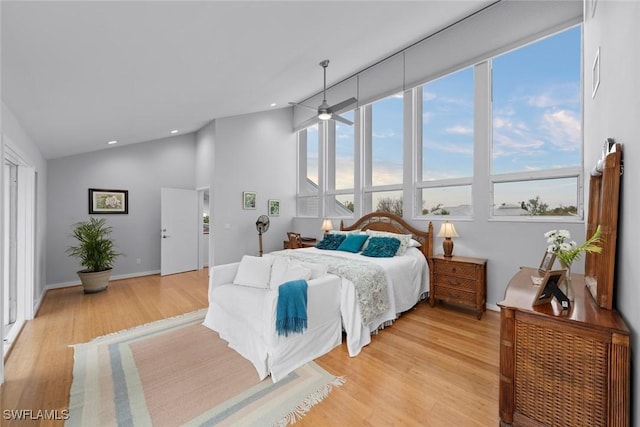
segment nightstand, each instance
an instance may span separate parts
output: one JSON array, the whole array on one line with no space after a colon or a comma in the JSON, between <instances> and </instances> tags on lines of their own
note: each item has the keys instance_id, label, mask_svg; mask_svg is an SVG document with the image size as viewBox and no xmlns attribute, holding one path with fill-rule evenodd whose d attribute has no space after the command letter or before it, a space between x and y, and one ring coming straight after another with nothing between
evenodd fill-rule
<instances>
[{"instance_id":1,"label":"nightstand","mask_svg":"<svg viewBox=\"0 0 640 427\"><path fill-rule=\"evenodd\" d=\"M434 307L436 299L468 307L475 309L477 318L481 319L483 313L486 309L486 259L453 256L448 258L441 254L431 257L430 274L430 286L429 299L430 305Z\"/></svg>"}]
</instances>

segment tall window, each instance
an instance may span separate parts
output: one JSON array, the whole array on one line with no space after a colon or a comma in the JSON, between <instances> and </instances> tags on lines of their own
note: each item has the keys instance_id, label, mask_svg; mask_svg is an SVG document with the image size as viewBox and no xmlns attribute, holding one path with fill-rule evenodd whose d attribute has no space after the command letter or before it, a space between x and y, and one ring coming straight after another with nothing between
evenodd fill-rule
<instances>
[{"instance_id":1,"label":"tall window","mask_svg":"<svg viewBox=\"0 0 640 427\"><path fill-rule=\"evenodd\" d=\"M331 120L328 124L328 175L327 192L326 215L333 217L352 217L355 207L354 193L355 177L355 141L354 126ZM339 115L352 122L356 121L354 111L348 111Z\"/></svg>"},{"instance_id":2,"label":"tall window","mask_svg":"<svg viewBox=\"0 0 640 427\"><path fill-rule=\"evenodd\" d=\"M384 98L365 107L365 141L367 157L363 210L367 212L378 211L387 211L401 215L402 211L403 191L402 193L403 172L403 93Z\"/></svg>"},{"instance_id":3,"label":"tall window","mask_svg":"<svg viewBox=\"0 0 640 427\"><path fill-rule=\"evenodd\" d=\"M471 186L473 175L474 119L474 81L473 68L470 67L425 84L419 93L422 99L421 105L422 139L417 185L417 215L444 215L471 216Z\"/></svg>"},{"instance_id":4,"label":"tall window","mask_svg":"<svg viewBox=\"0 0 640 427\"><path fill-rule=\"evenodd\" d=\"M493 108L492 175L494 215L557 216L574 216L582 214L579 195L582 169L581 52L581 27L577 26L495 58L492 62L493 86Z\"/></svg>"}]
</instances>

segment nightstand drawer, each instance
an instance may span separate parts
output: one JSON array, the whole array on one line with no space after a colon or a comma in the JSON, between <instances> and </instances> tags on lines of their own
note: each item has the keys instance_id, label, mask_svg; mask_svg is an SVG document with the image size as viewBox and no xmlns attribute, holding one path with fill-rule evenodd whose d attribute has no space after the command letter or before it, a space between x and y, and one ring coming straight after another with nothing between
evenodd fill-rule
<instances>
[{"instance_id":1,"label":"nightstand drawer","mask_svg":"<svg viewBox=\"0 0 640 427\"><path fill-rule=\"evenodd\" d=\"M475 303L475 293L458 289L445 287L436 287L435 294L435 298L466 305L471 305L472 307Z\"/></svg>"},{"instance_id":2,"label":"nightstand drawer","mask_svg":"<svg viewBox=\"0 0 640 427\"><path fill-rule=\"evenodd\" d=\"M437 262L434 269L436 274L440 274L453 275L461 277L467 277L475 280L476 272L476 265L474 264L463 263L441 262Z\"/></svg>"},{"instance_id":3,"label":"nightstand drawer","mask_svg":"<svg viewBox=\"0 0 640 427\"><path fill-rule=\"evenodd\" d=\"M443 275L437 275L435 281L435 286L443 286L456 289L469 291L474 293L476 289L476 281L473 279L468 279L459 277Z\"/></svg>"}]
</instances>

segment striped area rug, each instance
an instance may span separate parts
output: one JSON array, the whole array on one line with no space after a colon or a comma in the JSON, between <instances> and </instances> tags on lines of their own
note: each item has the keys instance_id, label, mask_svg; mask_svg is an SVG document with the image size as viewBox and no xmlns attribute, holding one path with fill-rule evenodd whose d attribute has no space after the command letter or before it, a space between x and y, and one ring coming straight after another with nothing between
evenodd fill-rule
<instances>
[{"instance_id":1,"label":"striped area rug","mask_svg":"<svg viewBox=\"0 0 640 427\"><path fill-rule=\"evenodd\" d=\"M260 382L253 365L233 350L214 332L202 325L205 309L185 315L152 323L95 339L88 343L75 345L73 380L70 395L70 416L65 425L69 427L78 426L244 426L286 425L297 421L316 404L323 400L334 387L342 384L344 379L330 374L312 362L302 367L275 384L268 378Z\"/></svg>"}]
</instances>

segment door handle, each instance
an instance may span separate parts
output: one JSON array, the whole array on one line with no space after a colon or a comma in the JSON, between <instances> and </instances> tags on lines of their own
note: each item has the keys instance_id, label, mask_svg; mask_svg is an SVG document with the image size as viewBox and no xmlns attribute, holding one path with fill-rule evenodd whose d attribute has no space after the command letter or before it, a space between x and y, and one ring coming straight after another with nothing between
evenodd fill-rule
<instances>
[{"instance_id":1,"label":"door handle","mask_svg":"<svg viewBox=\"0 0 640 427\"><path fill-rule=\"evenodd\" d=\"M172 236L166 235L162 235L162 238L165 239L170 237Z\"/></svg>"}]
</instances>

